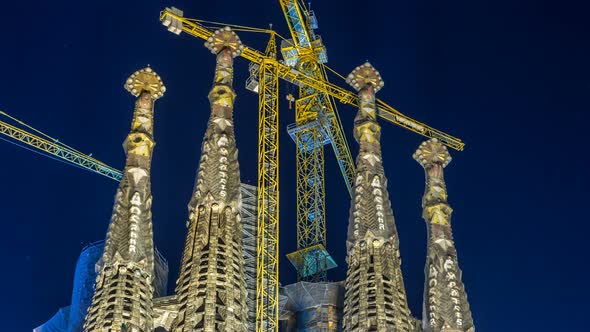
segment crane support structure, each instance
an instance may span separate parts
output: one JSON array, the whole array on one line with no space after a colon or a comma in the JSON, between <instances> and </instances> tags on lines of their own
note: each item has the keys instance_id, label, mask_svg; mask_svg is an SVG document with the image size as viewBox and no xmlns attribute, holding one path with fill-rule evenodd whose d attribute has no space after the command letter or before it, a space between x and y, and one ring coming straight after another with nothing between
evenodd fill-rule
<instances>
[{"instance_id":1,"label":"crane support structure","mask_svg":"<svg viewBox=\"0 0 590 332\"><path fill-rule=\"evenodd\" d=\"M111 167L70 147L66 146L51 138L44 138L0 120L0 133L12 139L10 142L23 148L33 147L35 152L40 153L78 167L84 169L100 174L116 181L120 181L122 177L122 173L118 170ZM4 115L22 124L22 122L1 111L0 115Z\"/></svg>"},{"instance_id":2,"label":"crane support structure","mask_svg":"<svg viewBox=\"0 0 590 332\"><path fill-rule=\"evenodd\" d=\"M354 174L354 163L333 101L330 96L309 86L299 86L299 98L296 102L296 124L287 128L296 144L297 188L297 250L287 256L298 271L298 280L317 282L327 280L327 270L337 266L327 250L326 230L324 163L324 145L331 143L350 195L351 185ZM313 30L318 25L314 15L296 0L279 0L280 4L288 24L292 39L283 41L281 49L285 63L299 71L320 81L328 81L322 64L327 62L326 50L319 35L315 34Z\"/></svg>"},{"instance_id":3,"label":"crane support structure","mask_svg":"<svg viewBox=\"0 0 590 332\"><path fill-rule=\"evenodd\" d=\"M279 121L277 61L265 59L260 64L258 80L259 98L258 172L257 229L257 258L256 331L278 331L279 313L279 237ZM275 35L271 34L265 55L270 58L276 57L276 48Z\"/></svg>"}]
</instances>

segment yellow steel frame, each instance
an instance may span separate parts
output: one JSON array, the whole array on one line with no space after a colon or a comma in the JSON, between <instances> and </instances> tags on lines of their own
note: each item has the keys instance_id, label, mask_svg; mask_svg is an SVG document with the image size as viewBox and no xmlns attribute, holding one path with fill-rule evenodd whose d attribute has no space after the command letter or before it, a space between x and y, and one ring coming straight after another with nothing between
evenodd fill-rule
<instances>
[{"instance_id":1,"label":"yellow steel frame","mask_svg":"<svg viewBox=\"0 0 590 332\"><path fill-rule=\"evenodd\" d=\"M114 180L120 181L122 177L122 173L118 170L111 167L95 159L76 150L54 141L54 142L31 133L2 121L0 121L0 133L26 146L14 143L24 148L30 147L34 148L33 152L39 152L45 155L67 163L99 174ZM0 112L4 115L4 112Z\"/></svg>"},{"instance_id":2,"label":"yellow steel frame","mask_svg":"<svg viewBox=\"0 0 590 332\"><path fill-rule=\"evenodd\" d=\"M343 104L349 104L358 107L358 98L356 93L340 87L328 81L318 79L296 70L280 62L275 58L269 57L252 48L246 46L240 56L250 61L260 65L263 60L269 60L274 62L277 68L279 78L300 86L308 86L318 91L326 94ZM428 138L436 138L447 146L458 151L462 151L465 145L460 139L438 130L403 114L380 99L377 99L377 105L378 115L383 119L413 132ZM198 23L186 18L176 15L166 9L161 14L161 20L171 17L182 22L182 30L192 36L206 40L212 35L212 32Z\"/></svg>"},{"instance_id":3,"label":"yellow steel frame","mask_svg":"<svg viewBox=\"0 0 590 332\"><path fill-rule=\"evenodd\" d=\"M316 120L316 123L295 134L296 150L296 162L297 176L296 180L297 194L297 251L301 252L301 257L307 257L304 253L309 247L320 244L326 249L325 206L324 159L323 135L321 125L317 122L318 114L322 109L321 97L314 89L307 86L300 86L299 91L299 98L296 102L296 123L299 128ZM316 259L302 259L301 264L297 264L298 280L315 281L325 281L327 276L324 255L318 255ZM298 67L300 70L313 77L317 77L317 65L309 55L309 61Z\"/></svg>"},{"instance_id":4,"label":"yellow steel frame","mask_svg":"<svg viewBox=\"0 0 590 332\"><path fill-rule=\"evenodd\" d=\"M296 123L299 128L306 128L296 133L297 201L297 252L287 256L291 258L299 257L294 263L298 269L298 280L325 281L327 277L328 262L326 238L326 226L324 168L324 136L321 132L326 132L332 145L343 176L350 194L352 181L354 174L354 163L345 138L334 103L331 97L320 90L306 85L299 87L299 98L296 103ZM316 39L310 27L309 12L296 0L279 0L293 39L290 48L295 48L299 59L297 70L320 81L327 81L327 76L314 45L322 49L321 41ZM322 246L324 254L310 255L310 248L315 248L318 244ZM311 126L312 121L316 124Z\"/></svg>"},{"instance_id":5,"label":"yellow steel frame","mask_svg":"<svg viewBox=\"0 0 590 332\"><path fill-rule=\"evenodd\" d=\"M333 97L324 93L324 98L326 98L326 110L328 114L329 125L327 129L330 134L332 147L335 154L348 190L351 197L352 197L352 188L355 171L355 164L349 149L349 146L345 135L343 131L338 111ZM322 77L327 80L327 76L323 64L321 64L320 67L322 71Z\"/></svg>"},{"instance_id":6,"label":"yellow steel frame","mask_svg":"<svg viewBox=\"0 0 590 332\"><path fill-rule=\"evenodd\" d=\"M296 134L296 171L297 203L297 251L304 250L318 244L322 244L324 249L326 248L325 205L324 160L323 136L319 126L312 126ZM302 264L298 264L298 280L315 281L325 281L327 276L323 256L318 256L317 260L302 259ZM296 103L296 112L301 111ZM305 122L298 122L297 124L305 124Z\"/></svg>"},{"instance_id":7,"label":"yellow steel frame","mask_svg":"<svg viewBox=\"0 0 590 332\"><path fill-rule=\"evenodd\" d=\"M279 305L279 259L279 169L279 122L278 83L275 36L272 34L265 53L269 59L265 59L260 63L259 80L259 106L258 167L258 198L257 205L258 211L257 230L257 262L256 331L278 331Z\"/></svg>"}]
</instances>

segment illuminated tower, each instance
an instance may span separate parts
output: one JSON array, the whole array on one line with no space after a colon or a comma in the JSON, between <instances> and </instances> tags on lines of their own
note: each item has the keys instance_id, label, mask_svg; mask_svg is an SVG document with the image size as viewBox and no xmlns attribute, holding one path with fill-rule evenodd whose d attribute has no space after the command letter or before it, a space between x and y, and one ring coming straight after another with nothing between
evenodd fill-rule
<instances>
[{"instance_id":1,"label":"illuminated tower","mask_svg":"<svg viewBox=\"0 0 590 332\"><path fill-rule=\"evenodd\" d=\"M446 147L434 138L421 144L413 157L425 169L426 179L426 187L422 202L423 216L427 224L428 242L428 250L425 271L426 276L423 309L423 328L425 332L474 332L474 326L464 286L461 280L461 271L458 265L457 253L454 245L450 221L452 210L447 201L447 193L442 170L450 163L451 159Z\"/></svg>"},{"instance_id":2,"label":"illuminated tower","mask_svg":"<svg viewBox=\"0 0 590 332\"><path fill-rule=\"evenodd\" d=\"M366 63L354 70L347 78L347 82L359 92L359 110L354 122L354 136L360 146L356 162L356 170L350 214L347 243L347 258L348 266L344 310L344 331L414 331L413 323L408 306L402 277L398 235L387 190L387 180L384 174L380 143L380 127L376 120L375 94L384 84L378 72L370 64Z\"/></svg>"},{"instance_id":3,"label":"illuminated tower","mask_svg":"<svg viewBox=\"0 0 590 332\"><path fill-rule=\"evenodd\" d=\"M152 309L154 266L154 250L152 230L151 211L152 200L150 178L151 159L154 145L153 132L153 119L154 101L163 95L165 88L159 76L148 67L134 73L126 82L125 87L132 95L137 97L131 130L123 144L126 155L126 165L116 194L114 207L110 225L107 233L103 255L97 264L99 272L91 305L85 320L84 331L123 331L152 332Z\"/></svg>"},{"instance_id":4,"label":"illuminated tower","mask_svg":"<svg viewBox=\"0 0 590 332\"><path fill-rule=\"evenodd\" d=\"M217 57L213 87L208 95L211 106L211 113L203 141L201 158L193 194L188 206L189 212L188 231L181 263L181 269L176 288L179 307L178 316L171 331L234 331L245 332L247 328L247 300L242 239L242 228L239 214L241 203L239 163L233 124L233 107L235 93L232 87L233 75L233 58L240 54L243 47L237 35L227 27L215 32L205 44Z\"/></svg>"}]
</instances>

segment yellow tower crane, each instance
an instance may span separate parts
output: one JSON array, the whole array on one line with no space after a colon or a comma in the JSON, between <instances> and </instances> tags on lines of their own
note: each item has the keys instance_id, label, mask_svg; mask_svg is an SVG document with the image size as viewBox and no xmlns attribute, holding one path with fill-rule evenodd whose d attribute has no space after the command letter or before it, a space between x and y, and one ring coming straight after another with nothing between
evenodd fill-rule
<instances>
[{"instance_id":1,"label":"yellow tower crane","mask_svg":"<svg viewBox=\"0 0 590 332\"><path fill-rule=\"evenodd\" d=\"M279 289L278 272L278 241L279 219L278 165L279 161L278 140L278 77L298 86L300 95L296 103L296 124L288 128L297 145L298 197L305 202L297 211L321 212L321 218L325 216L323 209L324 192L323 183L323 145L330 141L335 152L346 183L350 190L354 167L333 100L337 100L344 104L358 105L358 99L356 94L329 82L326 77L325 50L320 38L312 33L314 14L296 1L281 0L281 6L286 16L293 39L289 40L282 38L283 61L277 60L274 36L279 36L275 31L231 25L235 30L270 33L271 39L265 53L246 46L240 56L250 61L250 77L247 82L247 88L259 93L258 209L257 304L256 331L260 332L267 331L278 331L278 293ZM318 220L318 215L298 217L298 240L308 238L316 242L298 242L298 251L288 256L300 272L300 277L306 273L310 276L326 270L329 266L325 264L318 270L316 262L328 262L330 258L325 248L325 219ZM377 100L378 115L385 120L429 138L435 138L451 148L461 151L465 145L461 140L404 115L381 100ZM169 31L178 34L184 32L192 36L206 40L213 37L212 29L207 26L224 24L183 17L183 12L175 8L166 8L160 15L160 19Z\"/></svg>"}]
</instances>

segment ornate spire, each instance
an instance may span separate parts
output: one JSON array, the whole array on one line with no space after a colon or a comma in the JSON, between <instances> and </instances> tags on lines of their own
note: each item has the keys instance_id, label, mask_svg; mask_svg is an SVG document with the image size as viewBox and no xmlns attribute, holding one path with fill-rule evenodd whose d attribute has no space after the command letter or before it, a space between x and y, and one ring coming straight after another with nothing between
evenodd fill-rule
<instances>
[{"instance_id":1,"label":"ornate spire","mask_svg":"<svg viewBox=\"0 0 590 332\"><path fill-rule=\"evenodd\" d=\"M188 206L189 212L188 229L176 291L179 304L179 313L171 331L247 331L247 305L244 264L242 252L242 233L239 213L241 202L239 165L237 158L238 152L235 140L233 122L233 105L235 93L232 87L233 73L233 58L240 54L243 47L237 35L227 27L215 32L205 44L217 57L213 87L209 93L211 113L203 141L201 158L193 194Z\"/></svg>"},{"instance_id":2,"label":"ornate spire","mask_svg":"<svg viewBox=\"0 0 590 332\"><path fill-rule=\"evenodd\" d=\"M354 124L354 135L360 146L356 164L356 176L353 190L347 242L348 264L344 310L344 330L349 331L413 331L413 323L407 303L405 290L400 267L399 243L392 210L387 190L387 181L383 169L380 144L380 127L376 120L375 92L383 86L383 82L379 74L368 62L354 70L348 77L347 82L357 90L359 95L359 109Z\"/></svg>"},{"instance_id":3,"label":"ornate spire","mask_svg":"<svg viewBox=\"0 0 590 332\"><path fill-rule=\"evenodd\" d=\"M434 138L421 144L413 157L425 169L426 179L426 189L422 200L423 216L427 224L428 242L428 251L425 272L426 276L423 309L423 328L425 332L474 332L474 326L464 286L461 280L461 271L458 265L457 253L454 245L450 221L452 210L447 201L447 193L442 170L450 163L451 159L446 147Z\"/></svg>"},{"instance_id":4,"label":"ornate spire","mask_svg":"<svg viewBox=\"0 0 590 332\"><path fill-rule=\"evenodd\" d=\"M152 282L154 271L154 250L152 230L151 211L152 200L150 178L150 168L154 144L153 133L153 119L154 101L163 95L165 88L160 78L151 68L147 67L132 74L125 84L126 89L137 98L130 132L123 144L127 157L123 176L116 194L113 212L105 243L104 253L97 267L100 271L96 283L93 299L85 321L84 331L120 330L124 325L128 331L152 332L152 305L153 289Z\"/></svg>"}]
</instances>

